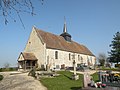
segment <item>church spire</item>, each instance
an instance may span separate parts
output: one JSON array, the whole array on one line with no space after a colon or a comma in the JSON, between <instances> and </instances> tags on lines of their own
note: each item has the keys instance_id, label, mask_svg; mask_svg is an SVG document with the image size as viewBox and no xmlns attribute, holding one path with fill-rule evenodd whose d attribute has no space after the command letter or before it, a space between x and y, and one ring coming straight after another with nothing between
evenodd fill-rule
<instances>
[{"instance_id":1,"label":"church spire","mask_svg":"<svg viewBox=\"0 0 120 90\"><path fill-rule=\"evenodd\" d=\"M67 31L67 29L65 17L64 18L64 22L63 33L59 36L62 36L66 41L71 42L71 36Z\"/></svg>"},{"instance_id":2,"label":"church spire","mask_svg":"<svg viewBox=\"0 0 120 90\"><path fill-rule=\"evenodd\" d=\"M64 24L63 33L67 33L67 31L66 20L64 16Z\"/></svg>"}]
</instances>

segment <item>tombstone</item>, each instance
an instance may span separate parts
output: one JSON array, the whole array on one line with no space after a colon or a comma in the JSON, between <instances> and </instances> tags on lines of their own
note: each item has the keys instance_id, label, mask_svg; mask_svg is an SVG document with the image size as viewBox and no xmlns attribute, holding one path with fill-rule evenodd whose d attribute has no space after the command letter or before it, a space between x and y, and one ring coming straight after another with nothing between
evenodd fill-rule
<instances>
[{"instance_id":1,"label":"tombstone","mask_svg":"<svg viewBox=\"0 0 120 90\"><path fill-rule=\"evenodd\" d=\"M83 85L84 87L88 87L88 84L90 84L91 76L86 72L84 72L83 77Z\"/></svg>"},{"instance_id":2,"label":"tombstone","mask_svg":"<svg viewBox=\"0 0 120 90\"><path fill-rule=\"evenodd\" d=\"M46 66L47 72L50 72L50 65L49 56L47 56L47 65Z\"/></svg>"},{"instance_id":3,"label":"tombstone","mask_svg":"<svg viewBox=\"0 0 120 90\"><path fill-rule=\"evenodd\" d=\"M47 72L50 72L50 66L51 65L47 64Z\"/></svg>"},{"instance_id":4,"label":"tombstone","mask_svg":"<svg viewBox=\"0 0 120 90\"><path fill-rule=\"evenodd\" d=\"M102 82L102 72L100 70L98 73L99 80Z\"/></svg>"}]
</instances>

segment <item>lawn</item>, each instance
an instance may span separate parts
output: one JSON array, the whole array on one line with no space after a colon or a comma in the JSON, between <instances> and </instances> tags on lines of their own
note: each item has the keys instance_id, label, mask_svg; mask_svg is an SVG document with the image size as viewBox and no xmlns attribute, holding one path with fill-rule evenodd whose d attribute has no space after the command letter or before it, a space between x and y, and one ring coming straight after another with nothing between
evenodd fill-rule
<instances>
[{"instance_id":1,"label":"lawn","mask_svg":"<svg viewBox=\"0 0 120 90\"><path fill-rule=\"evenodd\" d=\"M4 78L2 77L4 76L0 75L0 81Z\"/></svg>"},{"instance_id":2,"label":"lawn","mask_svg":"<svg viewBox=\"0 0 120 90\"><path fill-rule=\"evenodd\" d=\"M94 81L97 82L99 81L98 72L95 73L90 76L92 76Z\"/></svg>"},{"instance_id":3,"label":"lawn","mask_svg":"<svg viewBox=\"0 0 120 90\"><path fill-rule=\"evenodd\" d=\"M79 76L80 76L79 80L75 80L77 81L71 79L71 77L73 73L72 73L68 71L58 71L60 72L56 72L60 74L61 75L53 78L40 78L40 80L44 86L45 86L49 89L47 90L72 90L81 89L79 88L83 87L82 79L84 79L82 77L84 76L80 74Z\"/></svg>"}]
</instances>

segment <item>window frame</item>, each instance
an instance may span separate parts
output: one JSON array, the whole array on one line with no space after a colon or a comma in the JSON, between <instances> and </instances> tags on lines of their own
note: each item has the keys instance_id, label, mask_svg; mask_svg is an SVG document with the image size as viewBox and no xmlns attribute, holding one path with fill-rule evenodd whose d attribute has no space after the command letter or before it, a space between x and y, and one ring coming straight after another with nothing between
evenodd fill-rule
<instances>
[{"instance_id":1,"label":"window frame","mask_svg":"<svg viewBox=\"0 0 120 90\"><path fill-rule=\"evenodd\" d=\"M69 52L69 60L71 60L71 54Z\"/></svg>"},{"instance_id":2,"label":"window frame","mask_svg":"<svg viewBox=\"0 0 120 90\"><path fill-rule=\"evenodd\" d=\"M58 59L58 51L55 51L55 59Z\"/></svg>"}]
</instances>

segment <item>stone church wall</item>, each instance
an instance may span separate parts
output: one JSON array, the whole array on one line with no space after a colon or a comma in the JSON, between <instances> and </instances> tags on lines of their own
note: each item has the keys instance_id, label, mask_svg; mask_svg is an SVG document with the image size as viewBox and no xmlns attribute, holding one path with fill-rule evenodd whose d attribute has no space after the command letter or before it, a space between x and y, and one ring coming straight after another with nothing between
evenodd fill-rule
<instances>
[{"instance_id":1,"label":"stone church wall","mask_svg":"<svg viewBox=\"0 0 120 90\"><path fill-rule=\"evenodd\" d=\"M77 66L78 65L82 63L86 63L84 64L88 65L88 60L93 66L95 63L95 58L96 57L87 55L76 53L70 52L54 49L48 49L46 50L46 54L47 60L46 58L46 63L49 63L50 64L50 68L52 69L55 68L59 68L57 67L61 68L63 64L65 67L73 67L73 60L75 60L76 64L76 68ZM58 59L55 59L55 54L56 50L58 53Z\"/></svg>"},{"instance_id":2,"label":"stone church wall","mask_svg":"<svg viewBox=\"0 0 120 90\"><path fill-rule=\"evenodd\" d=\"M36 31L34 29L33 27L33 29L27 43L25 48L24 51L25 52L34 53L36 57L38 60L38 66L41 67L41 64L42 66L45 62L45 50L46 44L43 44L37 35Z\"/></svg>"}]
</instances>

